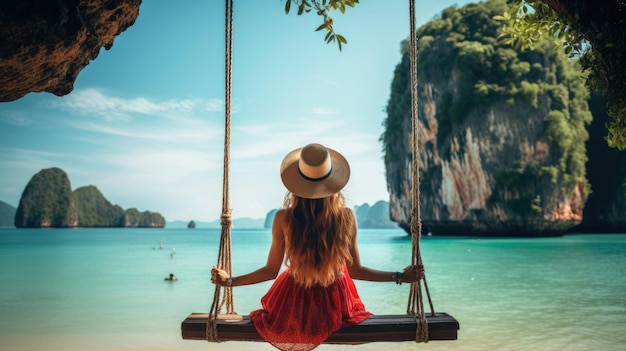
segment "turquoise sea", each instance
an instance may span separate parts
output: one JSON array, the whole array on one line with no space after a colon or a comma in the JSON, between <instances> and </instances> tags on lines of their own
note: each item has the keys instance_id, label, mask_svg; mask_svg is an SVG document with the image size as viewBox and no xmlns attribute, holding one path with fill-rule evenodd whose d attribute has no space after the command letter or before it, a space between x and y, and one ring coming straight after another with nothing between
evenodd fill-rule
<instances>
[{"instance_id":1,"label":"turquoise sea","mask_svg":"<svg viewBox=\"0 0 626 351\"><path fill-rule=\"evenodd\" d=\"M42 350L274 350L265 343L228 342L216 344L180 338L180 323L190 312L208 312L215 287L210 284L209 272L217 257L219 231L210 229L11 229L0 229L0 351ZM459 339L455 341L435 341L417 345L413 342L368 344L356 346L321 345L320 350L539 350L626 350L626 234L609 235L570 235L562 237L534 239L452 238L424 237L421 244L428 284L436 311L448 312L460 321ZM371 267L396 271L410 263L411 239L399 230L360 230L359 243L363 262ZM269 230L232 230L234 274L247 272L264 264L270 240ZM405 313L409 286L390 283L357 282L357 287L368 309L375 313ZM259 300L271 283L235 288L235 308L241 315L259 307ZM163 281L170 272L180 278L175 282Z\"/></svg>"}]
</instances>

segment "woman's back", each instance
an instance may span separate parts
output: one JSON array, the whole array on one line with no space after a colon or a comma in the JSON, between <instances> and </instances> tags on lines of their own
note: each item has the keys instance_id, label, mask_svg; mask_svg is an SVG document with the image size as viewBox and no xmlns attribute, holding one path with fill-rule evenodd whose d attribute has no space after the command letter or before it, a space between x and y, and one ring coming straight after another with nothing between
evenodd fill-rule
<instances>
[{"instance_id":1,"label":"woman's back","mask_svg":"<svg viewBox=\"0 0 626 351\"><path fill-rule=\"evenodd\" d=\"M287 196L285 202L285 207L278 219L284 221L285 252L290 273L298 283L308 287L318 285L327 286L333 283L337 274L341 273L345 264L350 264L352 260L350 250L356 230L356 222L353 212L344 206L344 197L339 193L332 196L320 199L305 199L292 194Z\"/></svg>"}]
</instances>

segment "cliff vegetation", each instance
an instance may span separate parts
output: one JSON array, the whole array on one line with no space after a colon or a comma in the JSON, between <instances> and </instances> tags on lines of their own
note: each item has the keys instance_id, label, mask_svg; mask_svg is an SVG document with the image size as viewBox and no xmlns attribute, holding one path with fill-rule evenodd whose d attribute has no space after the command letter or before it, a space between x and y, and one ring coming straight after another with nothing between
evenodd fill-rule
<instances>
[{"instance_id":1,"label":"cliff vegetation","mask_svg":"<svg viewBox=\"0 0 626 351\"><path fill-rule=\"evenodd\" d=\"M593 120L587 102L589 95L580 66L555 49L552 41L546 38L538 41L532 50L523 52L515 49L498 39L501 24L492 18L508 10L506 0L490 0L482 3L448 8L439 16L418 29L419 47L418 71L419 91L419 138L421 219L427 229L436 234L531 235L559 235L582 220L582 209L591 189L585 175L587 126ZM411 149L409 138L411 128L408 43L404 42L402 61L396 66L381 139L390 193L390 210L392 218L405 229L409 229L411 208L410 183Z\"/></svg>"},{"instance_id":2,"label":"cliff vegetation","mask_svg":"<svg viewBox=\"0 0 626 351\"><path fill-rule=\"evenodd\" d=\"M16 227L165 227L165 218L159 213L147 211L140 212L135 207L125 210L118 205L112 205L95 186L85 186L72 191L70 181L66 173L59 168L51 168L42 170L33 176L27 185L21 197L15 216L14 223Z\"/></svg>"}]
</instances>

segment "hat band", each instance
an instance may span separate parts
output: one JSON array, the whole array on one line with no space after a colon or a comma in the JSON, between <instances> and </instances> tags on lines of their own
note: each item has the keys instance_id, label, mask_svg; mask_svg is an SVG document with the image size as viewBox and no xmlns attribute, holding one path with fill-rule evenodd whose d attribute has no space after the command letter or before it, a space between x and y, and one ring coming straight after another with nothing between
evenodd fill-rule
<instances>
[{"instance_id":1,"label":"hat band","mask_svg":"<svg viewBox=\"0 0 626 351\"><path fill-rule=\"evenodd\" d=\"M306 180L315 182L320 181L322 181L328 178L331 174L333 169L331 164L330 171L329 169L328 173L321 177L317 178L312 178L305 175L300 169L300 167L298 167L298 172L302 178L303 177Z\"/></svg>"}]
</instances>

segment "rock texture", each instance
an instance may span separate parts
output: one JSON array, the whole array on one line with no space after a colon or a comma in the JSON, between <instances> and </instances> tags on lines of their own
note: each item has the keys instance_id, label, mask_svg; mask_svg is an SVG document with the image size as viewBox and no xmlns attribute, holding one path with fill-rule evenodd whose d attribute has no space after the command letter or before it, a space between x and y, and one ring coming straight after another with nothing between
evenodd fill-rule
<instances>
[{"instance_id":1,"label":"rock texture","mask_svg":"<svg viewBox=\"0 0 626 351\"><path fill-rule=\"evenodd\" d=\"M398 225L390 219L389 212L389 202L380 200L375 203L375 204L371 206L367 203L355 206L354 210L357 220L358 227L362 229L389 229L398 228Z\"/></svg>"},{"instance_id":2,"label":"rock texture","mask_svg":"<svg viewBox=\"0 0 626 351\"><path fill-rule=\"evenodd\" d=\"M26 186L20 199L15 218L15 226L19 228L22 227L41 227L45 228L54 227L76 227L78 224L78 214L75 197L72 191L70 181L65 172L58 168L50 168L42 170L33 176Z\"/></svg>"},{"instance_id":3,"label":"rock texture","mask_svg":"<svg viewBox=\"0 0 626 351\"><path fill-rule=\"evenodd\" d=\"M13 101L31 92L49 92L61 97L71 92L75 81L80 71L98 56L101 48L110 49L113 45L115 37L133 25L139 14L140 0L22 0L4 2L0 8L0 102Z\"/></svg>"},{"instance_id":4,"label":"rock texture","mask_svg":"<svg viewBox=\"0 0 626 351\"><path fill-rule=\"evenodd\" d=\"M95 186L85 186L72 191L70 181L66 173L60 169L55 167L42 170L33 176L25 188L15 215L15 226L19 228L24 227L34 228L65 227L164 227L166 223L165 219L160 213L147 211L140 212L135 207L125 210L118 205L112 205Z\"/></svg>"},{"instance_id":5,"label":"rock texture","mask_svg":"<svg viewBox=\"0 0 626 351\"><path fill-rule=\"evenodd\" d=\"M588 189L584 172L586 131L584 126L591 118L586 102L588 94L570 62L554 55L550 48L530 53L517 53L497 40L497 25L490 18L503 11L504 1L492 1L479 4L471 4L459 9L448 9L435 22L420 30L419 113L420 209L423 230L438 235L543 236L560 235L581 222ZM408 52L396 69L383 138L386 152L385 161L390 200L390 213L393 220L409 232L411 217L411 125Z\"/></svg>"}]
</instances>

